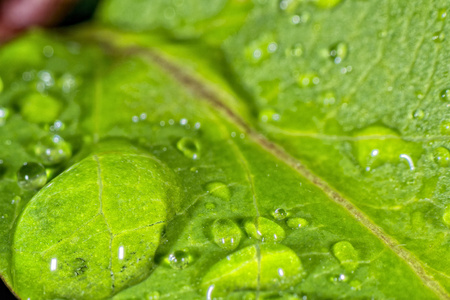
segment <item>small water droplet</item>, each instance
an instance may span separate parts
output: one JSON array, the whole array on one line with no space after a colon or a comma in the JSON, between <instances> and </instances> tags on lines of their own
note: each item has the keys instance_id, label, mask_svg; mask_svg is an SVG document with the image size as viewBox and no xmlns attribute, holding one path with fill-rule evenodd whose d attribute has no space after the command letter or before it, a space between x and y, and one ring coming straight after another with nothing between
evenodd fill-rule
<instances>
[{"instance_id":1,"label":"small water droplet","mask_svg":"<svg viewBox=\"0 0 450 300\"><path fill-rule=\"evenodd\" d=\"M51 136L47 136L43 138L39 141L35 147L35 154L40 158L44 165L55 165L60 163L69 159L72 153L71 146L58 135Z\"/></svg>"},{"instance_id":2,"label":"small water droplet","mask_svg":"<svg viewBox=\"0 0 450 300\"><path fill-rule=\"evenodd\" d=\"M37 189L43 187L47 181L46 171L43 165L33 162L26 163L18 170L17 175L18 184L23 188L29 190Z\"/></svg>"},{"instance_id":3,"label":"small water droplet","mask_svg":"<svg viewBox=\"0 0 450 300\"><path fill-rule=\"evenodd\" d=\"M201 149L200 142L196 139L188 137L185 137L180 139L177 143L177 149L181 151L186 157L193 159L198 159L200 155L200 147Z\"/></svg>"},{"instance_id":4,"label":"small water droplet","mask_svg":"<svg viewBox=\"0 0 450 300\"><path fill-rule=\"evenodd\" d=\"M322 97L322 102L324 106L330 106L336 103L336 97L334 93L329 91L322 94L321 99Z\"/></svg>"},{"instance_id":5,"label":"small water droplet","mask_svg":"<svg viewBox=\"0 0 450 300\"><path fill-rule=\"evenodd\" d=\"M288 214L284 209L280 208L276 209L273 213L273 217L277 220L284 220L288 215Z\"/></svg>"},{"instance_id":6,"label":"small water droplet","mask_svg":"<svg viewBox=\"0 0 450 300\"><path fill-rule=\"evenodd\" d=\"M206 189L210 194L223 200L229 201L231 197L231 194L228 186L225 184L221 182L211 182L206 185Z\"/></svg>"},{"instance_id":7,"label":"small water droplet","mask_svg":"<svg viewBox=\"0 0 450 300\"><path fill-rule=\"evenodd\" d=\"M445 40L445 33L440 31L433 33L432 38L433 41L439 43Z\"/></svg>"},{"instance_id":8,"label":"small water droplet","mask_svg":"<svg viewBox=\"0 0 450 300\"><path fill-rule=\"evenodd\" d=\"M447 102L450 101L450 88L445 88L447 89L443 89L440 93L440 99Z\"/></svg>"},{"instance_id":9,"label":"small water droplet","mask_svg":"<svg viewBox=\"0 0 450 300\"><path fill-rule=\"evenodd\" d=\"M149 292L145 293L145 299L148 300L159 300L160 298L160 293L157 291L152 291L154 292Z\"/></svg>"},{"instance_id":10,"label":"small water droplet","mask_svg":"<svg viewBox=\"0 0 450 300\"><path fill-rule=\"evenodd\" d=\"M306 219L295 217L297 218L289 218L286 223L288 227L289 227L292 229L296 229L304 227L308 225L308 221Z\"/></svg>"},{"instance_id":11,"label":"small water droplet","mask_svg":"<svg viewBox=\"0 0 450 300\"><path fill-rule=\"evenodd\" d=\"M443 215L443 219L444 223L448 226L450 226L450 205L448 206L447 206L445 210Z\"/></svg>"},{"instance_id":12,"label":"small water droplet","mask_svg":"<svg viewBox=\"0 0 450 300\"><path fill-rule=\"evenodd\" d=\"M6 122L10 115L10 110L8 108L4 107L0 107L0 126L3 126Z\"/></svg>"},{"instance_id":13,"label":"small water droplet","mask_svg":"<svg viewBox=\"0 0 450 300\"><path fill-rule=\"evenodd\" d=\"M446 19L447 15L447 10L446 8L442 8L438 10L438 14L437 17L438 21L442 21Z\"/></svg>"},{"instance_id":14,"label":"small water droplet","mask_svg":"<svg viewBox=\"0 0 450 300\"><path fill-rule=\"evenodd\" d=\"M358 252L356 251L351 243L347 241L342 241L333 245L332 250L333 254L346 269L350 271L354 271L358 266L359 262L358 261Z\"/></svg>"},{"instance_id":15,"label":"small water droplet","mask_svg":"<svg viewBox=\"0 0 450 300\"><path fill-rule=\"evenodd\" d=\"M258 217L250 220L247 220L244 224L244 228L246 232L250 238L254 238L263 242L281 242L285 237L285 232L282 227L270 220L266 218L262 217Z\"/></svg>"},{"instance_id":16,"label":"small water droplet","mask_svg":"<svg viewBox=\"0 0 450 300\"><path fill-rule=\"evenodd\" d=\"M168 262L170 266L174 269L180 269L178 270L184 269L190 265L188 264L191 264L193 259L189 252L181 250L178 250L168 255Z\"/></svg>"},{"instance_id":17,"label":"small water droplet","mask_svg":"<svg viewBox=\"0 0 450 300\"><path fill-rule=\"evenodd\" d=\"M418 109L414 111L413 114L413 118L416 119L421 120L425 117L425 113L422 109Z\"/></svg>"},{"instance_id":18,"label":"small water droplet","mask_svg":"<svg viewBox=\"0 0 450 300\"><path fill-rule=\"evenodd\" d=\"M212 224L211 231L214 242L221 248L226 250L231 251L237 248L240 242L242 235L242 233L236 223L231 220L227 219L218 219Z\"/></svg>"},{"instance_id":19,"label":"small water droplet","mask_svg":"<svg viewBox=\"0 0 450 300\"><path fill-rule=\"evenodd\" d=\"M341 63L347 56L348 54L348 46L346 43L340 42L331 46L329 50L329 55L332 60L337 64Z\"/></svg>"},{"instance_id":20,"label":"small water droplet","mask_svg":"<svg viewBox=\"0 0 450 300\"><path fill-rule=\"evenodd\" d=\"M440 130L441 134L446 135L450 135L450 121L445 120L441 122L440 126Z\"/></svg>"},{"instance_id":21,"label":"small water droplet","mask_svg":"<svg viewBox=\"0 0 450 300\"><path fill-rule=\"evenodd\" d=\"M439 147L434 150L434 158L436 162L437 163L442 167L446 167L450 166L450 152L447 148L443 147Z\"/></svg>"},{"instance_id":22,"label":"small water droplet","mask_svg":"<svg viewBox=\"0 0 450 300\"><path fill-rule=\"evenodd\" d=\"M299 86L305 88L314 86L320 83L320 79L319 78L316 74L312 73L308 73L310 74L302 74L298 76L297 80L299 84Z\"/></svg>"},{"instance_id":23,"label":"small water droplet","mask_svg":"<svg viewBox=\"0 0 450 300\"><path fill-rule=\"evenodd\" d=\"M286 49L285 53L287 56L294 57L301 57L303 54L303 48L302 44L298 43Z\"/></svg>"},{"instance_id":24,"label":"small water droplet","mask_svg":"<svg viewBox=\"0 0 450 300\"><path fill-rule=\"evenodd\" d=\"M259 112L259 120L263 122L278 121L280 117L281 116L272 109L264 109Z\"/></svg>"}]
</instances>

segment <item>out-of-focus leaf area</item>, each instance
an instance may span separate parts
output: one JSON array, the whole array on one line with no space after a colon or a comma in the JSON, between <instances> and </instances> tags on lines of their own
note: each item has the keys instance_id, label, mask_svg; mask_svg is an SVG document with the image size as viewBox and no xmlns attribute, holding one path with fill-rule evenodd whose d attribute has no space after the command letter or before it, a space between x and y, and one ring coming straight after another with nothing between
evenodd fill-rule
<instances>
[{"instance_id":1,"label":"out-of-focus leaf area","mask_svg":"<svg viewBox=\"0 0 450 300\"><path fill-rule=\"evenodd\" d=\"M447 1L256 0L103 0L97 5L82 1L62 24L78 23L96 9L91 21L61 28L31 30L0 47L0 273L4 281L20 299L280 299L450 299L450 175L450 87L448 67L450 62L448 5Z\"/></svg>"}]
</instances>

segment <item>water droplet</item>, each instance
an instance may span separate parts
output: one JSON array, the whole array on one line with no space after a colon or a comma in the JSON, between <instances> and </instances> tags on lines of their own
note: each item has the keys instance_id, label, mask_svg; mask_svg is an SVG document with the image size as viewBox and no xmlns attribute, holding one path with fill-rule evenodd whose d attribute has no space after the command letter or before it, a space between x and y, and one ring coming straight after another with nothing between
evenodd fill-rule
<instances>
[{"instance_id":1,"label":"water droplet","mask_svg":"<svg viewBox=\"0 0 450 300\"><path fill-rule=\"evenodd\" d=\"M44 165L55 165L60 163L69 159L72 153L71 146L58 135L54 135L52 136L48 136L43 138L39 141L35 147L35 154L40 158Z\"/></svg>"},{"instance_id":2,"label":"water droplet","mask_svg":"<svg viewBox=\"0 0 450 300\"><path fill-rule=\"evenodd\" d=\"M212 224L211 231L214 242L221 248L226 250L231 251L237 248L240 242L242 235L242 233L237 224L231 220L227 219L218 219Z\"/></svg>"},{"instance_id":3,"label":"water droplet","mask_svg":"<svg viewBox=\"0 0 450 300\"><path fill-rule=\"evenodd\" d=\"M260 121L265 122L274 121L278 121L280 116L280 115L276 113L273 109L264 109L259 112L259 117Z\"/></svg>"},{"instance_id":4,"label":"water droplet","mask_svg":"<svg viewBox=\"0 0 450 300\"><path fill-rule=\"evenodd\" d=\"M4 107L0 107L0 126L3 126L6 122L8 118L10 115L10 110L8 108Z\"/></svg>"},{"instance_id":5,"label":"water droplet","mask_svg":"<svg viewBox=\"0 0 450 300\"><path fill-rule=\"evenodd\" d=\"M413 114L413 118L416 119L421 120L425 117L425 113L422 109L418 109L414 111Z\"/></svg>"},{"instance_id":6,"label":"water droplet","mask_svg":"<svg viewBox=\"0 0 450 300\"><path fill-rule=\"evenodd\" d=\"M358 252L356 251L351 243L346 241L342 241L333 245L332 250L333 254L339 261L343 267L349 271L353 271L357 268L359 263L358 260Z\"/></svg>"},{"instance_id":7,"label":"water droplet","mask_svg":"<svg viewBox=\"0 0 450 300\"><path fill-rule=\"evenodd\" d=\"M23 188L29 190L37 189L43 187L47 181L47 177L45 168L41 164L33 162L25 163L18 171L17 174L18 184Z\"/></svg>"},{"instance_id":8,"label":"water droplet","mask_svg":"<svg viewBox=\"0 0 450 300\"><path fill-rule=\"evenodd\" d=\"M330 106L336 103L336 97L334 93L332 92L326 92L321 95L322 102L324 106Z\"/></svg>"},{"instance_id":9,"label":"water droplet","mask_svg":"<svg viewBox=\"0 0 450 300\"><path fill-rule=\"evenodd\" d=\"M298 43L292 46L288 48L287 48L285 52L287 56L294 57L299 57L303 55L303 48L302 44Z\"/></svg>"},{"instance_id":10,"label":"water droplet","mask_svg":"<svg viewBox=\"0 0 450 300\"><path fill-rule=\"evenodd\" d=\"M436 162L437 163L442 167L446 167L450 166L450 152L447 148L443 147L439 147L434 150L434 158Z\"/></svg>"},{"instance_id":11,"label":"water droplet","mask_svg":"<svg viewBox=\"0 0 450 300\"><path fill-rule=\"evenodd\" d=\"M274 38L272 34L267 34L262 36L250 43L245 49L245 56L247 60L253 63L258 63L267 59L275 52L276 52L278 48L278 43L274 42Z\"/></svg>"},{"instance_id":12,"label":"water droplet","mask_svg":"<svg viewBox=\"0 0 450 300\"><path fill-rule=\"evenodd\" d=\"M291 229L296 229L304 227L308 225L308 221L306 219L300 218L289 218L286 223L288 227L293 228Z\"/></svg>"},{"instance_id":13,"label":"water droplet","mask_svg":"<svg viewBox=\"0 0 450 300\"><path fill-rule=\"evenodd\" d=\"M441 122L440 126L440 130L441 134L446 135L450 135L450 121L445 120Z\"/></svg>"},{"instance_id":14,"label":"water droplet","mask_svg":"<svg viewBox=\"0 0 450 300\"><path fill-rule=\"evenodd\" d=\"M446 19L447 15L447 10L446 8L442 8L438 10L438 14L437 17L438 21L442 21Z\"/></svg>"},{"instance_id":15,"label":"water droplet","mask_svg":"<svg viewBox=\"0 0 450 300\"><path fill-rule=\"evenodd\" d=\"M320 79L319 78L316 74L312 73L308 73L310 74L302 74L298 76L297 80L299 84L299 86L305 88L314 86L320 83Z\"/></svg>"},{"instance_id":16,"label":"water droplet","mask_svg":"<svg viewBox=\"0 0 450 300\"><path fill-rule=\"evenodd\" d=\"M170 266L174 269L178 269L180 270L185 268L189 266L192 262L193 258L188 251L178 250L169 255L168 258L168 262Z\"/></svg>"},{"instance_id":17,"label":"water droplet","mask_svg":"<svg viewBox=\"0 0 450 300\"><path fill-rule=\"evenodd\" d=\"M446 225L450 226L450 205L448 206L447 206L444 212L443 216L443 220Z\"/></svg>"},{"instance_id":18,"label":"water droplet","mask_svg":"<svg viewBox=\"0 0 450 300\"><path fill-rule=\"evenodd\" d=\"M210 194L223 200L229 201L231 197L231 194L228 186L225 184L221 182L211 182L206 185L206 189Z\"/></svg>"},{"instance_id":19,"label":"water droplet","mask_svg":"<svg viewBox=\"0 0 450 300\"><path fill-rule=\"evenodd\" d=\"M343 0L317 0L316 5L321 8L327 9L332 8L338 5Z\"/></svg>"},{"instance_id":20,"label":"water droplet","mask_svg":"<svg viewBox=\"0 0 450 300\"><path fill-rule=\"evenodd\" d=\"M57 118L62 108L62 104L57 100L50 96L46 96L39 93L34 93L25 97L21 106L21 114L23 118L27 121L34 123L53 123Z\"/></svg>"},{"instance_id":21,"label":"water droplet","mask_svg":"<svg viewBox=\"0 0 450 300\"><path fill-rule=\"evenodd\" d=\"M285 237L285 233L284 229L274 222L266 218L262 217L258 217L250 220L247 220L244 225L245 230L249 237L259 240L263 242L281 242Z\"/></svg>"},{"instance_id":22,"label":"water droplet","mask_svg":"<svg viewBox=\"0 0 450 300\"><path fill-rule=\"evenodd\" d=\"M146 292L145 295L145 300L159 300L160 298L160 293L158 291L155 291L151 292Z\"/></svg>"},{"instance_id":23,"label":"water droplet","mask_svg":"<svg viewBox=\"0 0 450 300\"><path fill-rule=\"evenodd\" d=\"M277 220L284 220L288 215L288 214L284 209L280 208L276 209L273 213L273 217Z\"/></svg>"},{"instance_id":24,"label":"water droplet","mask_svg":"<svg viewBox=\"0 0 450 300\"><path fill-rule=\"evenodd\" d=\"M329 55L332 60L337 64L341 63L347 56L348 54L348 45L345 43L341 42L331 46L329 50Z\"/></svg>"},{"instance_id":25,"label":"water droplet","mask_svg":"<svg viewBox=\"0 0 450 300\"><path fill-rule=\"evenodd\" d=\"M433 41L439 43L445 40L445 33L440 31L433 33L432 39Z\"/></svg>"},{"instance_id":26,"label":"water droplet","mask_svg":"<svg viewBox=\"0 0 450 300\"><path fill-rule=\"evenodd\" d=\"M348 281L348 276L347 276L344 274L338 274L340 275L331 276L329 279L331 282L336 283L340 282L344 282Z\"/></svg>"},{"instance_id":27,"label":"water droplet","mask_svg":"<svg viewBox=\"0 0 450 300\"><path fill-rule=\"evenodd\" d=\"M181 151L186 157L193 159L198 159L200 155L200 147L201 149L200 142L196 139L188 137L185 137L180 139L177 143L177 149Z\"/></svg>"},{"instance_id":28,"label":"water droplet","mask_svg":"<svg viewBox=\"0 0 450 300\"><path fill-rule=\"evenodd\" d=\"M440 93L440 99L447 102L448 101L450 101L450 88L447 88L443 90Z\"/></svg>"}]
</instances>

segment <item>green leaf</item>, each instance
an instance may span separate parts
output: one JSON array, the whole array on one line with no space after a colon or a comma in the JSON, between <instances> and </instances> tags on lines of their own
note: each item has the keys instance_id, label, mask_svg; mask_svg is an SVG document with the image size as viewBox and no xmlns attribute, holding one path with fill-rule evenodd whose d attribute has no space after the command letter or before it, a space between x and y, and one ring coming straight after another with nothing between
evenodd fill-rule
<instances>
[{"instance_id":1,"label":"green leaf","mask_svg":"<svg viewBox=\"0 0 450 300\"><path fill-rule=\"evenodd\" d=\"M102 2L95 23L63 33L35 31L0 49L0 77L4 87L0 94L0 179L0 272L5 282L22 298L39 299L69 298L160 299L337 299L450 299L450 284L448 162L450 158L447 73L448 23L445 1L295 1L173 1L134 1L111 0Z\"/></svg>"}]
</instances>

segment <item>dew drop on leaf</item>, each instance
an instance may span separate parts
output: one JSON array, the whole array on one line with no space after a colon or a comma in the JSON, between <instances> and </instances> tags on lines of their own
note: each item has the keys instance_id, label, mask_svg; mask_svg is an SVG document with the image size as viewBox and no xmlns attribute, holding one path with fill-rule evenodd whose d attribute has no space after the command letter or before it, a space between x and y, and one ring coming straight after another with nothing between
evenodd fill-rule
<instances>
[{"instance_id":1,"label":"dew drop on leaf","mask_svg":"<svg viewBox=\"0 0 450 300\"><path fill-rule=\"evenodd\" d=\"M437 43L439 43L445 40L445 33L443 32L438 31L438 32L433 33L432 40Z\"/></svg>"},{"instance_id":2,"label":"dew drop on leaf","mask_svg":"<svg viewBox=\"0 0 450 300\"><path fill-rule=\"evenodd\" d=\"M438 21L442 21L446 19L447 15L447 9L445 8L441 8L443 9L438 10L438 15L437 17Z\"/></svg>"},{"instance_id":3,"label":"dew drop on leaf","mask_svg":"<svg viewBox=\"0 0 450 300\"><path fill-rule=\"evenodd\" d=\"M305 88L314 86L320 83L320 78L316 75L318 74L311 73L307 73L309 74L302 74L297 77L297 81L300 87Z\"/></svg>"},{"instance_id":4,"label":"dew drop on leaf","mask_svg":"<svg viewBox=\"0 0 450 300\"><path fill-rule=\"evenodd\" d=\"M284 220L288 215L288 213L283 208L279 208L277 209L272 213L274 218L277 220Z\"/></svg>"},{"instance_id":5,"label":"dew drop on leaf","mask_svg":"<svg viewBox=\"0 0 450 300\"><path fill-rule=\"evenodd\" d=\"M285 233L284 229L274 222L266 218L262 217L259 217L245 221L244 228L249 237L259 240L263 242L281 242L285 237Z\"/></svg>"},{"instance_id":6,"label":"dew drop on leaf","mask_svg":"<svg viewBox=\"0 0 450 300\"><path fill-rule=\"evenodd\" d=\"M230 190L228 186L225 184L221 182L211 182L206 185L206 189L210 194L223 200L229 201L231 196Z\"/></svg>"},{"instance_id":7,"label":"dew drop on leaf","mask_svg":"<svg viewBox=\"0 0 450 300\"><path fill-rule=\"evenodd\" d=\"M23 164L23 166L18 170L17 175L18 184L23 188L28 190L32 190L40 188L44 186L47 181L46 171L43 165L33 162L28 162Z\"/></svg>"},{"instance_id":8,"label":"dew drop on leaf","mask_svg":"<svg viewBox=\"0 0 450 300\"><path fill-rule=\"evenodd\" d=\"M8 118L10 115L10 110L8 108L4 107L0 107L0 126L3 126L6 122Z\"/></svg>"},{"instance_id":9,"label":"dew drop on leaf","mask_svg":"<svg viewBox=\"0 0 450 300\"><path fill-rule=\"evenodd\" d=\"M183 153L186 157L193 159L198 159L200 155L200 148L201 150L200 142L196 139L188 137L185 137L180 139L177 143L177 149Z\"/></svg>"},{"instance_id":10,"label":"dew drop on leaf","mask_svg":"<svg viewBox=\"0 0 450 300\"><path fill-rule=\"evenodd\" d=\"M43 138L39 141L35 147L34 151L36 155L40 158L44 165L48 165L49 166L58 164L70 158L72 152L70 144L65 141L58 135L54 135L52 136L47 136Z\"/></svg>"},{"instance_id":11,"label":"dew drop on leaf","mask_svg":"<svg viewBox=\"0 0 450 300\"><path fill-rule=\"evenodd\" d=\"M450 121L445 120L441 122L440 127L440 133L444 135L450 135Z\"/></svg>"},{"instance_id":12,"label":"dew drop on leaf","mask_svg":"<svg viewBox=\"0 0 450 300\"><path fill-rule=\"evenodd\" d=\"M346 241L342 241L333 245L332 250L333 254L339 261L344 267L346 269L350 271L354 271L358 266L359 262L358 261L358 252L356 251L351 243Z\"/></svg>"},{"instance_id":13,"label":"dew drop on leaf","mask_svg":"<svg viewBox=\"0 0 450 300\"><path fill-rule=\"evenodd\" d=\"M160 293L157 291L152 291L154 292L149 292L145 293L145 300L159 300L160 298Z\"/></svg>"},{"instance_id":14,"label":"dew drop on leaf","mask_svg":"<svg viewBox=\"0 0 450 300\"><path fill-rule=\"evenodd\" d=\"M52 123L56 120L60 113L62 108L62 104L58 100L51 96L45 95L38 93L32 93L25 97L22 102L20 111L23 118L27 121L34 123Z\"/></svg>"},{"instance_id":15,"label":"dew drop on leaf","mask_svg":"<svg viewBox=\"0 0 450 300\"><path fill-rule=\"evenodd\" d=\"M219 219L214 221L211 228L211 232L214 242L221 248L226 250L231 251L237 248L240 242L242 236L242 232L235 222L229 219Z\"/></svg>"},{"instance_id":16,"label":"dew drop on leaf","mask_svg":"<svg viewBox=\"0 0 450 300\"><path fill-rule=\"evenodd\" d=\"M179 270L184 269L189 266L192 262L193 258L191 254L187 251L183 250L177 250L170 254L169 255L167 259L169 264L173 269L177 269Z\"/></svg>"},{"instance_id":17,"label":"dew drop on leaf","mask_svg":"<svg viewBox=\"0 0 450 300\"><path fill-rule=\"evenodd\" d=\"M435 149L433 153L435 161L442 167L448 167L450 164L450 152L447 148L443 147L439 147Z\"/></svg>"},{"instance_id":18,"label":"dew drop on leaf","mask_svg":"<svg viewBox=\"0 0 450 300\"><path fill-rule=\"evenodd\" d=\"M421 109L418 109L413 112L413 118L418 120L422 120L425 116L425 112Z\"/></svg>"},{"instance_id":19,"label":"dew drop on leaf","mask_svg":"<svg viewBox=\"0 0 450 300\"><path fill-rule=\"evenodd\" d=\"M332 60L337 64L341 63L347 56L348 54L348 45L342 41L331 46L329 50L329 55Z\"/></svg>"},{"instance_id":20,"label":"dew drop on leaf","mask_svg":"<svg viewBox=\"0 0 450 300\"><path fill-rule=\"evenodd\" d=\"M303 48L302 44L298 43L291 46L292 47L287 48L285 52L287 56L294 57L299 57L303 55Z\"/></svg>"},{"instance_id":21,"label":"dew drop on leaf","mask_svg":"<svg viewBox=\"0 0 450 300\"><path fill-rule=\"evenodd\" d=\"M292 229L296 229L304 227L308 225L308 221L306 219L300 218L296 217L298 218L289 218L286 223L288 227L289 227Z\"/></svg>"},{"instance_id":22,"label":"dew drop on leaf","mask_svg":"<svg viewBox=\"0 0 450 300\"><path fill-rule=\"evenodd\" d=\"M440 99L447 102L448 101L450 101L450 88L445 88L447 89L443 89L440 93Z\"/></svg>"}]
</instances>

